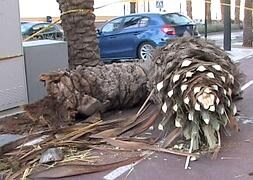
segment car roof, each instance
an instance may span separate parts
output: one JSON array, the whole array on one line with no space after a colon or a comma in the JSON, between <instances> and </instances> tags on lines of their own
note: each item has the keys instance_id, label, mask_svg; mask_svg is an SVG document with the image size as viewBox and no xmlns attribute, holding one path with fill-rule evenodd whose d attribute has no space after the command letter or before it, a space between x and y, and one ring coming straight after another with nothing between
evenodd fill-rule
<instances>
[{"instance_id":1,"label":"car roof","mask_svg":"<svg viewBox=\"0 0 253 180\"><path fill-rule=\"evenodd\" d=\"M51 24L48 22L43 22L29 21L21 21L21 24L34 24L32 25L39 24Z\"/></svg>"},{"instance_id":2,"label":"car roof","mask_svg":"<svg viewBox=\"0 0 253 180\"><path fill-rule=\"evenodd\" d=\"M122 18L136 16L150 16L148 17L155 16L159 16L169 14L177 14L184 15L178 12L169 12L171 13L165 12L160 12L156 13L150 12L146 12L144 13L135 13L127 15L122 16L118 16L107 21L107 22L120 18Z\"/></svg>"},{"instance_id":3,"label":"car roof","mask_svg":"<svg viewBox=\"0 0 253 180\"><path fill-rule=\"evenodd\" d=\"M136 13L123 16L119 16L119 17L123 17L136 16L140 15L153 16L161 15L172 14L181 14L177 12L169 12L171 13L166 12L156 13L151 12L147 12L145 13Z\"/></svg>"}]
</instances>

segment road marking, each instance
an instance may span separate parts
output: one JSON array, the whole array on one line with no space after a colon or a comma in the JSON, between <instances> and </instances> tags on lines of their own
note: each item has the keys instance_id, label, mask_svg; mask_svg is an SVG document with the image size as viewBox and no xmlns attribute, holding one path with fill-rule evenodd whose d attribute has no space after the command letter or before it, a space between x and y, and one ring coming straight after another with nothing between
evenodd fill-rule
<instances>
[{"instance_id":1,"label":"road marking","mask_svg":"<svg viewBox=\"0 0 253 180\"><path fill-rule=\"evenodd\" d=\"M241 91L243 91L249 87L253 84L253 80L250 81L246 83L246 84L241 87Z\"/></svg>"},{"instance_id":2,"label":"road marking","mask_svg":"<svg viewBox=\"0 0 253 180\"><path fill-rule=\"evenodd\" d=\"M105 180L114 180L116 179L126 172L129 171L129 172L126 177L126 179L128 175L133 171L135 166L147 158L148 158L153 154L155 153L153 152L146 151L145 153L144 151L144 158L141 159L134 163L124 166L118 168L112 171L106 175L104 177Z\"/></svg>"},{"instance_id":3,"label":"road marking","mask_svg":"<svg viewBox=\"0 0 253 180\"><path fill-rule=\"evenodd\" d=\"M134 167L134 164L129 164L131 165L125 165L127 166L120 167L114 170L105 176L104 177L105 180L114 180L118 178L120 176L126 172L130 170Z\"/></svg>"},{"instance_id":4,"label":"road marking","mask_svg":"<svg viewBox=\"0 0 253 180\"><path fill-rule=\"evenodd\" d=\"M243 120L243 124L253 124L253 121L249 119L247 120Z\"/></svg>"}]
</instances>

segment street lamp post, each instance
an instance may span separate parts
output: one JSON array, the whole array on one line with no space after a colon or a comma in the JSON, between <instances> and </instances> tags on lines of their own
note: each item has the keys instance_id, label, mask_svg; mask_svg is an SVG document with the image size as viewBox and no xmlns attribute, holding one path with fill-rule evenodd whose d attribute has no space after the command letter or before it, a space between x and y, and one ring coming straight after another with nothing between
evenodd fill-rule
<instances>
[{"instance_id":1,"label":"street lamp post","mask_svg":"<svg viewBox=\"0 0 253 180\"><path fill-rule=\"evenodd\" d=\"M231 0L225 0L224 9L224 40L223 44L224 46L224 50L229 51L231 50L231 15L230 10Z\"/></svg>"},{"instance_id":2,"label":"street lamp post","mask_svg":"<svg viewBox=\"0 0 253 180\"><path fill-rule=\"evenodd\" d=\"M205 15L205 21L204 24L205 22L204 26L205 34L205 39L207 39L207 3L205 0L205 7L204 11Z\"/></svg>"}]
</instances>

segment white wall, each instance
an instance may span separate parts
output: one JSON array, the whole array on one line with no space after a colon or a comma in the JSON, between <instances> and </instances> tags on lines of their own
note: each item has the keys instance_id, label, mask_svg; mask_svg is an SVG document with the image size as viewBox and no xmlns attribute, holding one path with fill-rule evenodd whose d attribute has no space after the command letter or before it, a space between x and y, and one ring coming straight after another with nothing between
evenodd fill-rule
<instances>
[{"instance_id":1,"label":"white wall","mask_svg":"<svg viewBox=\"0 0 253 180\"><path fill-rule=\"evenodd\" d=\"M56 16L60 15L58 4L55 0L19 0L20 4L21 17L37 17ZM124 4L126 8L125 10L128 15L130 11L129 2L124 2L127 0L95 0L95 4L94 7L100 7L104 5L108 5L108 6L95 10L95 14L98 16L119 16L124 15ZM181 12L186 15L186 0L164 0L164 6L163 10L167 12L180 12L180 2L181 4ZM204 18L204 0L192 0L193 14L193 18L198 19ZM220 6L220 0L212 0L212 19L221 19ZM138 12L144 12L144 1L146 6L146 12L148 9L148 0L143 0L139 0ZM155 5L156 0L149 0L150 4L150 12L159 12L159 9L156 8ZM234 4L235 0L231 0L231 17L234 18ZM243 8L241 8L241 19L243 19ZM244 0L241 0L241 7L245 6L244 5Z\"/></svg>"},{"instance_id":2,"label":"white wall","mask_svg":"<svg viewBox=\"0 0 253 180\"><path fill-rule=\"evenodd\" d=\"M24 63L22 46L21 41L21 37L19 9L18 0L0 0L0 27L5 27L0 29L0 58L3 58L0 61L0 111L19 106L27 103L27 96L25 76L25 70Z\"/></svg>"},{"instance_id":3,"label":"white wall","mask_svg":"<svg viewBox=\"0 0 253 180\"><path fill-rule=\"evenodd\" d=\"M60 14L58 3L57 4L56 0L19 0L20 6L20 16L23 17L45 17L47 16L58 17Z\"/></svg>"}]
</instances>

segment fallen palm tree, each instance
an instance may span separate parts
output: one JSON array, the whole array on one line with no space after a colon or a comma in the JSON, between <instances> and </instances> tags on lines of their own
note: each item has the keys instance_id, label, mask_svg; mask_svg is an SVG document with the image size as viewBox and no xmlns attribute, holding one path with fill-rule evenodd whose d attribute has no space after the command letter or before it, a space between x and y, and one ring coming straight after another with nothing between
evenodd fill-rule
<instances>
[{"instance_id":1,"label":"fallen palm tree","mask_svg":"<svg viewBox=\"0 0 253 180\"><path fill-rule=\"evenodd\" d=\"M187 156L186 169L190 158L199 156L195 152L205 150L212 152L216 155L221 145L220 132L230 133L227 127L239 129L236 119L236 108L232 99L240 93L240 85L241 75L236 64L232 62L225 52L210 43L199 39L183 38L174 41L157 51L151 62L145 62L141 64L117 64L93 67L78 67L74 70L51 73L42 75L41 79L46 85L48 95L44 100L26 107L27 112L36 121L50 124L51 128L58 129L58 134L62 132L64 135L57 135L55 140L48 139L50 143L40 147L48 148L52 146L62 147L71 146L82 149L102 149L107 145L132 152L157 151ZM83 123L87 123L77 128L73 127L68 130L58 125L64 122L72 121L79 114L88 116L96 112L102 112L114 109L125 109L141 103L147 98L141 109L127 118L122 118L105 121L100 121L96 118L90 118ZM156 138L142 135L157 124L160 132ZM180 151L175 151L174 147L178 146L176 139L184 139L184 144ZM148 109L146 100L151 100L157 108ZM49 178L48 174L43 172L37 177ZM82 173L88 171L84 169Z\"/></svg>"},{"instance_id":2,"label":"fallen palm tree","mask_svg":"<svg viewBox=\"0 0 253 180\"><path fill-rule=\"evenodd\" d=\"M82 114L88 116L98 111L105 111L113 109L122 109L131 107L143 101L147 96L147 91L152 92L155 88L154 98L156 103L161 106L162 112L164 119L160 124L168 131L174 128L180 128L186 139L194 140L191 145L193 150L199 149L202 143L206 144L212 149L219 145L219 133L220 129L226 130L227 125L235 126L238 129L235 117L236 112L236 108L232 98L240 93L240 85L241 75L236 64L233 63L225 52L212 44L202 40L190 38L185 38L174 41L157 51L150 65L140 64L116 64L93 67L78 67L74 70L45 74L41 76L41 80L45 82L49 97L51 98L52 104L57 103L64 109L56 114L61 114L68 113L68 118L73 117L77 114Z\"/></svg>"}]
</instances>

